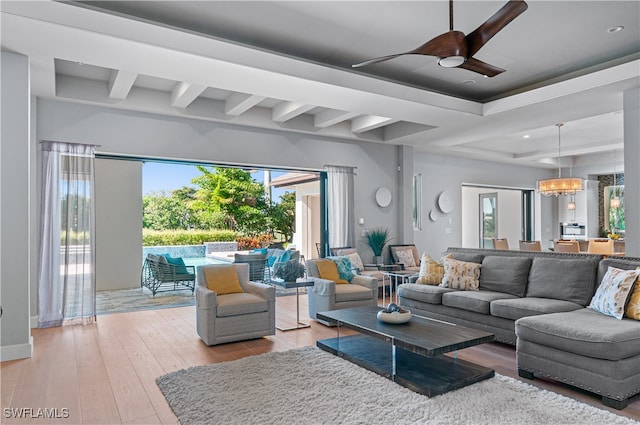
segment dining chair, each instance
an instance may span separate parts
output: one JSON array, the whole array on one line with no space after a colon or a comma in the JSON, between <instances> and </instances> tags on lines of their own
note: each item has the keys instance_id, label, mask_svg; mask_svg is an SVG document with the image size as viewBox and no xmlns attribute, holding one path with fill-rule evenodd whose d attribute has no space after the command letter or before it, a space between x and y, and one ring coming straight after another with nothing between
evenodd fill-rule
<instances>
[{"instance_id":1,"label":"dining chair","mask_svg":"<svg viewBox=\"0 0 640 425\"><path fill-rule=\"evenodd\" d=\"M580 253L579 245L577 241L554 241L554 252L565 253Z\"/></svg>"},{"instance_id":2,"label":"dining chair","mask_svg":"<svg viewBox=\"0 0 640 425\"><path fill-rule=\"evenodd\" d=\"M506 238L500 239L493 238L493 246L495 250L509 250L508 241Z\"/></svg>"},{"instance_id":3,"label":"dining chair","mask_svg":"<svg viewBox=\"0 0 640 425\"><path fill-rule=\"evenodd\" d=\"M522 251L535 251L537 252L542 251L541 245L541 241L521 241L523 240L519 241L519 250Z\"/></svg>"},{"instance_id":4,"label":"dining chair","mask_svg":"<svg viewBox=\"0 0 640 425\"><path fill-rule=\"evenodd\" d=\"M614 253L614 241L610 239L593 239L589 241L588 252L592 254L610 255Z\"/></svg>"}]
</instances>

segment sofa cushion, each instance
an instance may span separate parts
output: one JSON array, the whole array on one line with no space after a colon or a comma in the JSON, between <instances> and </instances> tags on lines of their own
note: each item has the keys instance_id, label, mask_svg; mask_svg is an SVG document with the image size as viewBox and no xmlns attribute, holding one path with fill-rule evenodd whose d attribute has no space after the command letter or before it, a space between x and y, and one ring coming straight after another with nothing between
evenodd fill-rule
<instances>
[{"instance_id":1,"label":"sofa cushion","mask_svg":"<svg viewBox=\"0 0 640 425\"><path fill-rule=\"evenodd\" d=\"M460 261L445 257L443 260L444 266L444 274L441 286L456 289L477 291L479 287L479 281L481 264L477 263Z\"/></svg>"},{"instance_id":2,"label":"sofa cushion","mask_svg":"<svg viewBox=\"0 0 640 425\"><path fill-rule=\"evenodd\" d=\"M344 285L336 285L335 290L335 301L338 302L355 301L371 299L372 297L372 290L366 287L360 285L354 284L348 284Z\"/></svg>"},{"instance_id":3,"label":"sofa cushion","mask_svg":"<svg viewBox=\"0 0 640 425\"><path fill-rule=\"evenodd\" d=\"M418 284L409 283L407 284L403 284L399 286L398 293L399 297L402 297L430 304L442 304L442 294L450 292L455 292L456 290L439 286L435 286Z\"/></svg>"},{"instance_id":4,"label":"sofa cushion","mask_svg":"<svg viewBox=\"0 0 640 425\"><path fill-rule=\"evenodd\" d=\"M534 257L532 263L529 275L529 282L527 287L526 296L532 297L558 299L576 303L584 307L589 303L593 295L597 268L597 262L590 258L567 259Z\"/></svg>"},{"instance_id":5,"label":"sofa cushion","mask_svg":"<svg viewBox=\"0 0 640 425\"><path fill-rule=\"evenodd\" d=\"M611 360L618 360L634 356L640 355L640 322L629 319L618 320L586 308L582 308L571 312L557 313L526 317L515 321L515 331L518 339L529 341L545 346L589 357Z\"/></svg>"},{"instance_id":6,"label":"sofa cushion","mask_svg":"<svg viewBox=\"0 0 640 425\"><path fill-rule=\"evenodd\" d=\"M446 293L442 295L442 304L446 306L453 307L485 314L490 314L490 306L493 301L503 299L514 299L516 296L499 292L487 291L456 291L454 292Z\"/></svg>"},{"instance_id":7,"label":"sofa cushion","mask_svg":"<svg viewBox=\"0 0 640 425\"><path fill-rule=\"evenodd\" d=\"M591 301L589 307L595 311L611 316L621 320L625 312L625 307L632 289L638 277L639 270L624 270L613 267L609 267L601 283Z\"/></svg>"},{"instance_id":8,"label":"sofa cushion","mask_svg":"<svg viewBox=\"0 0 640 425\"><path fill-rule=\"evenodd\" d=\"M532 258L520 257L492 256L487 256L483 258L479 282L479 286L481 290L493 291L506 293L521 297L525 295Z\"/></svg>"},{"instance_id":9,"label":"sofa cushion","mask_svg":"<svg viewBox=\"0 0 640 425\"><path fill-rule=\"evenodd\" d=\"M471 262L481 264L483 260L484 256L485 255L479 254L469 253L455 252L451 252L450 254L453 259L460 261Z\"/></svg>"},{"instance_id":10,"label":"sofa cushion","mask_svg":"<svg viewBox=\"0 0 640 425\"><path fill-rule=\"evenodd\" d=\"M234 293L225 295L216 298L217 304L217 317L225 317L246 314L250 314L268 311L268 301L253 294L247 293Z\"/></svg>"},{"instance_id":11,"label":"sofa cushion","mask_svg":"<svg viewBox=\"0 0 640 425\"><path fill-rule=\"evenodd\" d=\"M543 298L527 297L522 298L499 300L492 302L490 311L492 316L500 317L512 320L516 320L523 317L545 314L571 311L583 308L583 307L575 303L567 301Z\"/></svg>"}]
</instances>

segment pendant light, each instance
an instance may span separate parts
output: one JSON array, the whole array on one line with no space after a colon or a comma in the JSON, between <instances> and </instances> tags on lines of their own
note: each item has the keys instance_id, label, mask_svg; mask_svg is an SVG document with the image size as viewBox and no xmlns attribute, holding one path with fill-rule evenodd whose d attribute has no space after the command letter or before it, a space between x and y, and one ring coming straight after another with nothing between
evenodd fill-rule
<instances>
[{"instance_id":1,"label":"pendant light","mask_svg":"<svg viewBox=\"0 0 640 425\"><path fill-rule=\"evenodd\" d=\"M570 195L574 195L577 192L583 190L583 181L579 178L562 178L561 167L561 139L560 130L563 124L555 124L558 128L558 178L542 180L538 181L537 188L538 192L546 196Z\"/></svg>"}]
</instances>

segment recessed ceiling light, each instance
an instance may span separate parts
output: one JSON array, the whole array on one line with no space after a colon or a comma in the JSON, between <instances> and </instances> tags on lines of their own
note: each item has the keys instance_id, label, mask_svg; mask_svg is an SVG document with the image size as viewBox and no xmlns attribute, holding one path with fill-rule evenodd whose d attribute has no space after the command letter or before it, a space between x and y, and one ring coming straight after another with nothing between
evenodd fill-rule
<instances>
[{"instance_id":1,"label":"recessed ceiling light","mask_svg":"<svg viewBox=\"0 0 640 425\"><path fill-rule=\"evenodd\" d=\"M531 136L527 134L522 137L525 139L529 139L530 137Z\"/></svg>"},{"instance_id":2,"label":"recessed ceiling light","mask_svg":"<svg viewBox=\"0 0 640 425\"><path fill-rule=\"evenodd\" d=\"M607 30L608 33L615 33L620 31L624 29L624 26L617 26L609 28Z\"/></svg>"},{"instance_id":3,"label":"recessed ceiling light","mask_svg":"<svg viewBox=\"0 0 640 425\"><path fill-rule=\"evenodd\" d=\"M469 85L476 84L476 80L472 79L469 79L461 81L461 84L465 85Z\"/></svg>"}]
</instances>

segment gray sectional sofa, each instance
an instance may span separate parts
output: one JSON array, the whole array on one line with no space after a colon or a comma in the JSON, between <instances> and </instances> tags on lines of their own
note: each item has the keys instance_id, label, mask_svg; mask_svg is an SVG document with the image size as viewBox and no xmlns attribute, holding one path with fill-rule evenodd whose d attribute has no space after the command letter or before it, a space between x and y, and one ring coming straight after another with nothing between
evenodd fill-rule
<instances>
[{"instance_id":1,"label":"gray sectional sofa","mask_svg":"<svg viewBox=\"0 0 640 425\"><path fill-rule=\"evenodd\" d=\"M400 285L398 292L399 303L416 314L495 333L497 341L515 345L519 375L526 378L543 377L554 379L599 394L604 404L620 409L626 407L629 398L640 392L640 321L625 318L621 320L593 311L587 307L609 266L625 269L634 269L640 265L640 258L604 258L598 255L449 248L447 252L457 260L481 263L480 291L464 291L436 286L411 283Z\"/></svg>"}]
</instances>

